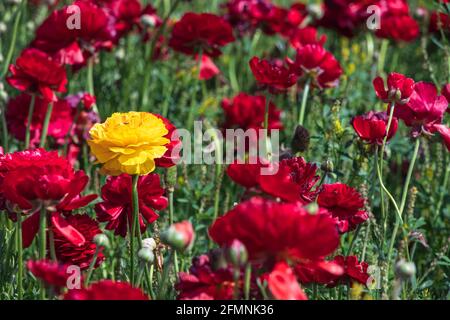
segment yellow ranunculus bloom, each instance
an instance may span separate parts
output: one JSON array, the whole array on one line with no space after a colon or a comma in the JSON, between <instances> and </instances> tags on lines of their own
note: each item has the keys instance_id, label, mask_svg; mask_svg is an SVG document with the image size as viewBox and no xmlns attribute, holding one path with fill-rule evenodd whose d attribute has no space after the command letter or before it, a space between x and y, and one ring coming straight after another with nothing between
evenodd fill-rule
<instances>
[{"instance_id":1,"label":"yellow ranunculus bloom","mask_svg":"<svg viewBox=\"0 0 450 320\"><path fill-rule=\"evenodd\" d=\"M153 114L145 112L130 112L126 113L115 113L103 123L94 125L90 131L91 140L88 141L91 151L96 157L98 162L103 164L101 173L115 176L125 173L132 175L145 175L155 170L155 159L161 158L167 150L166 145L171 141L164 136L168 134L168 131L162 120Z\"/></svg>"}]
</instances>

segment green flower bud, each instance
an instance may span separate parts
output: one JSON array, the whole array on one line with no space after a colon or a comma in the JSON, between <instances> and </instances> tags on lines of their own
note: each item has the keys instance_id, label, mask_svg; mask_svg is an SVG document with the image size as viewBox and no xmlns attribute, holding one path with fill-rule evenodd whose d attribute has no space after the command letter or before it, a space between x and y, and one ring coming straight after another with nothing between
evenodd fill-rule
<instances>
[{"instance_id":1,"label":"green flower bud","mask_svg":"<svg viewBox=\"0 0 450 320\"><path fill-rule=\"evenodd\" d=\"M110 245L110 243L108 237L104 234L97 234L94 238L93 240L96 245L102 247L108 248Z\"/></svg>"},{"instance_id":2,"label":"green flower bud","mask_svg":"<svg viewBox=\"0 0 450 320\"><path fill-rule=\"evenodd\" d=\"M138 258L142 261L150 264L154 262L154 255L151 249L142 247L138 252Z\"/></svg>"},{"instance_id":3,"label":"green flower bud","mask_svg":"<svg viewBox=\"0 0 450 320\"><path fill-rule=\"evenodd\" d=\"M230 262L237 268L241 267L245 265L248 259L248 253L243 243L238 240L234 240L231 245L227 248L227 257Z\"/></svg>"}]
</instances>

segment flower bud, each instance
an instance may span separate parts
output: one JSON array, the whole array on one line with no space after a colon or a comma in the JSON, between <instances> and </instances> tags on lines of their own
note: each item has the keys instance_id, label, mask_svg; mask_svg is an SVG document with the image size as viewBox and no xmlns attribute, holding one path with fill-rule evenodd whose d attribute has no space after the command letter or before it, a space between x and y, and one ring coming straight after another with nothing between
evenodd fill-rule
<instances>
[{"instance_id":1,"label":"flower bud","mask_svg":"<svg viewBox=\"0 0 450 320\"><path fill-rule=\"evenodd\" d=\"M195 234L192 225L189 221L185 221L173 224L165 231L161 234L161 238L162 242L168 245L181 252L183 252L191 249L195 238Z\"/></svg>"},{"instance_id":2,"label":"flower bud","mask_svg":"<svg viewBox=\"0 0 450 320\"><path fill-rule=\"evenodd\" d=\"M227 251L227 257L230 262L236 267L238 268L246 264L246 263L248 259L248 253L243 243L236 239L235 239L228 248Z\"/></svg>"},{"instance_id":3,"label":"flower bud","mask_svg":"<svg viewBox=\"0 0 450 320\"><path fill-rule=\"evenodd\" d=\"M156 249L157 245L154 239L152 238L147 238L142 240L142 246L143 248L147 248L153 251L154 250Z\"/></svg>"},{"instance_id":4,"label":"flower bud","mask_svg":"<svg viewBox=\"0 0 450 320\"><path fill-rule=\"evenodd\" d=\"M327 159L326 161L321 164L321 170L327 173L330 173L334 171L334 165L332 161L333 160Z\"/></svg>"},{"instance_id":5,"label":"flower bud","mask_svg":"<svg viewBox=\"0 0 450 320\"><path fill-rule=\"evenodd\" d=\"M108 237L104 234L97 234L94 238L93 240L96 245L101 247L105 247L108 248L110 244Z\"/></svg>"},{"instance_id":6,"label":"flower bud","mask_svg":"<svg viewBox=\"0 0 450 320\"><path fill-rule=\"evenodd\" d=\"M323 17L324 13L324 11L321 5L317 4L309 4L311 5L307 5L307 11L315 20L319 20Z\"/></svg>"},{"instance_id":7,"label":"flower bud","mask_svg":"<svg viewBox=\"0 0 450 320\"><path fill-rule=\"evenodd\" d=\"M174 166L167 168L167 169L164 176L166 188L170 191L174 191L173 190L176 184L177 176L177 167L175 166Z\"/></svg>"},{"instance_id":8,"label":"flower bud","mask_svg":"<svg viewBox=\"0 0 450 320\"><path fill-rule=\"evenodd\" d=\"M0 22L0 35L6 32L7 30L7 26L4 22Z\"/></svg>"},{"instance_id":9,"label":"flower bud","mask_svg":"<svg viewBox=\"0 0 450 320\"><path fill-rule=\"evenodd\" d=\"M397 276L402 279L409 279L413 277L416 273L416 267L414 263L412 262L408 262L403 259L402 259L397 262L395 270Z\"/></svg>"},{"instance_id":10,"label":"flower bud","mask_svg":"<svg viewBox=\"0 0 450 320\"><path fill-rule=\"evenodd\" d=\"M309 204L305 206L305 208L309 214L314 215L316 215L318 213L319 209L319 207L317 203L316 202L313 202L309 203Z\"/></svg>"},{"instance_id":11,"label":"flower bud","mask_svg":"<svg viewBox=\"0 0 450 320\"><path fill-rule=\"evenodd\" d=\"M147 14L143 14L145 15L142 15L140 20L141 24L145 27L149 27L150 28L155 27L157 22L154 16Z\"/></svg>"},{"instance_id":12,"label":"flower bud","mask_svg":"<svg viewBox=\"0 0 450 320\"><path fill-rule=\"evenodd\" d=\"M295 130L294 135L291 142L291 147L294 152L304 152L308 149L310 142L310 135L308 131L304 126L298 125Z\"/></svg>"},{"instance_id":13,"label":"flower bud","mask_svg":"<svg viewBox=\"0 0 450 320\"><path fill-rule=\"evenodd\" d=\"M154 262L154 255L151 249L143 247L138 252L138 258L142 261L150 264Z\"/></svg>"}]
</instances>

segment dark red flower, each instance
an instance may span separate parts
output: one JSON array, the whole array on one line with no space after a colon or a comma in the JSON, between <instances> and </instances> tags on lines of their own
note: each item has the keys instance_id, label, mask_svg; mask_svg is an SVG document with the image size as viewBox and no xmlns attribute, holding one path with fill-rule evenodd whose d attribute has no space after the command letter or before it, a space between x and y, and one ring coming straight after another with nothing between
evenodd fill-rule
<instances>
[{"instance_id":1,"label":"dark red flower","mask_svg":"<svg viewBox=\"0 0 450 320\"><path fill-rule=\"evenodd\" d=\"M148 296L143 293L141 289L135 288L130 284L126 282L115 281L109 280L102 280L92 284L89 288L85 288L77 290L70 290L64 295L64 300L149 300Z\"/></svg>"},{"instance_id":2,"label":"dark red flower","mask_svg":"<svg viewBox=\"0 0 450 320\"><path fill-rule=\"evenodd\" d=\"M267 60L261 59L257 57L253 57L249 63L251 70L256 80L261 86L268 87L271 92L276 93L280 91L285 91L289 88L293 86L297 81L297 76L286 67L275 62L271 62Z\"/></svg>"},{"instance_id":3,"label":"dark red flower","mask_svg":"<svg viewBox=\"0 0 450 320\"><path fill-rule=\"evenodd\" d=\"M31 100L31 96L24 93L10 100L8 103L5 116L7 121L8 130L14 137L20 141L24 141L25 137L28 119L28 114ZM48 129L48 136L53 138L57 142L64 145L64 139L68 134L74 119L73 111L67 101L59 98L53 105L53 108ZM35 145L39 143L43 125L49 103L40 97L36 97L35 102L32 120L30 126L30 144Z\"/></svg>"},{"instance_id":4,"label":"dark red flower","mask_svg":"<svg viewBox=\"0 0 450 320\"><path fill-rule=\"evenodd\" d=\"M290 259L299 262L320 260L332 253L339 246L339 235L334 221L326 214L321 213L314 215L309 214L300 203L279 203L261 198L253 198L240 204L215 221L209 230L210 237L221 246L229 246L235 238L244 244L252 261L271 262L278 260Z\"/></svg>"},{"instance_id":5,"label":"dark red flower","mask_svg":"<svg viewBox=\"0 0 450 320\"><path fill-rule=\"evenodd\" d=\"M47 101L56 101L56 97L55 92L65 92L67 81L66 72L63 66L52 60L46 53L36 49L28 48L30 49L25 49L17 59L15 65L10 65L9 70L11 75L6 78L7 82L13 87L21 91L35 94L39 94Z\"/></svg>"},{"instance_id":6,"label":"dark red flower","mask_svg":"<svg viewBox=\"0 0 450 320\"><path fill-rule=\"evenodd\" d=\"M225 5L227 12L225 15L225 19L242 34L249 32L253 32L256 28L260 27L263 23L268 17L271 12L273 5L269 0L229 0Z\"/></svg>"},{"instance_id":7,"label":"dark red flower","mask_svg":"<svg viewBox=\"0 0 450 320\"><path fill-rule=\"evenodd\" d=\"M398 16L393 15L391 16L382 16L380 20L380 29L377 30L375 34L381 38L391 39L397 41L402 41L409 42L417 39L420 33L419 26L417 22L410 15Z\"/></svg>"},{"instance_id":8,"label":"dark red flower","mask_svg":"<svg viewBox=\"0 0 450 320\"><path fill-rule=\"evenodd\" d=\"M290 37L289 41L293 48L298 49L302 48L303 46L311 44L312 45L317 45L322 46L325 44L327 37L326 35L319 36L316 28L312 27L304 27L306 28L297 29L293 31Z\"/></svg>"},{"instance_id":9,"label":"dark red flower","mask_svg":"<svg viewBox=\"0 0 450 320\"><path fill-rule=\"evenodd\" d=\"M363 115L354 117L351 122L354 129L357 134L362 140L367 142L371 144L376 144L381 145L383 141L387 134L387 138L388 142L395 134L397 130L398 126L398 118L393 117L388 135L387 130L388 122L389 118L386 112L377 112L371 111Z\"/></svg>"},{"instance_id":10,"label":"dark red flower","mask_svg":"<svg viewBox=\"0 0 450 320\"><path fill-rule=\"evenodd\" d=\"M36 31L36 36L32 44L32 46L41 50L52 56L56 60L63 64L76 65L84 65L87 58L96 52L101 49L111 49L115 35L114 21L114 17L107 13L106 9L101 8L91 2L79 0L70 5L53 12L41 25ZM79 21L76 20L74 14L79 14ZM75 25L79 22L79 26Z\"/></svg>"},{"instance_id":11,"label":"dark red flower","mask_svg":"<svg viewBox=\"0 0 450 320\"><path fill-rule=\"evenodd\" d=\"M88 268L93 258L96 249L96 245L94 242L94 237L101 232L96 221L92 219L86 214L77 214L75 215L68 215L65 219L58 215L54 215L51 219L52 223L51 227L54 233L54 240L56 256L59 261L72 265L77 265L83 270ZM69 227L74 229L72 231L77 233L77 238L83 239L80 241L72 241L73 237L68 237L66 233L61 231L62 230L66 231ZM100 248L94 267L98 267L105 258Z\"/></svg>"},{"instance_id":12,"label":"dark red flower","mask_svg":"<svg viewBox=\"0 0 450 320\"><path fill-rule=\"evenodd\" d=\"M225 112L225 116L226 118L224 126L226 128L240 128L244 130L253 129L261 129L263 128L266 103L266 97L249 95L245 93L240 93L232 99L223 99L221 104L222 108ZM269 104L269 116L268 129L282 129L283 127L280 117L281 112L272 101Z\"/></svg>"},{"instance_id":13,"label":"dark red flower","mask_svg":"<svg viewBox=\"0 0 450 320\"><path fill-rule=\"evenodd\" d=\"M365 201L356 190L343 183L335 183L333 184L324 184L322 187L317 199L319 206L327 209L335 220L337 224L340 233L344 233L355 229L357 225L362 223L368 219L368 214L361 209L364 207Z\"/></svg>"},{"instance_id":14,"label":"dark red flower","mask_svg":"<svg viewBox=\"0 0 450 320\"><path fill-rule=\"evenodd\" d=\"M446 99L449 105L450 105L450 88L450 83L442 87L441 93ZM447 110L448 113L450 113L450 106L449 107Z\"/></svg>"},{"instance_id":15,"label":"dark red flower","mask_svg":"<svg viewBox=\"0 0 450 320\"><path fill-rule=\"evenodd\" d=\"M337 256L331 261L343 267L344 273L340 276L332 278L328 284L329 287L334 287L339 284L347 284L351 281L355 281L364 285L367 285L370 275L367 273L369 265L365 262L358 262L358 258L355 256L349 256L345 257L341 255Z\"/></svg>"},{"instance_id":16,"label":"dark red flower","mask_svg":"<svg viewBox=\"0 0 450 320\"><path fill-rule=\"evenodd\" d=\"M214 262L213 255L209 254L193 258L189 273L181 272L178 275L178 281L175 286L175 288L179 293L177 298L181 300L232 300L235 286L232 266L216 267Z\"/></svg>"},{"instance_id":17,"label":"dark red flower","mask_svg":"<svg viewBox=\"0 0 450 320\"><path fill-rule=\"evenodd\" d=\"M274 298L278 300L308 300L306 295L301 288L293 271L286 262L282 261L277 263L273 269L269 274L267 278L268 287L270 291Z\"/></svg>"},{"instance_id":18,"label":"dark red flower","mask_svg":"<svg viewBox=\"0 0 450 320\"><path fill-rule=\"evenodd\" d=\"M373 80L373 84L377 97L387 103L394 102L406 103L412 94L414 90L415 84L414 80L403 75L398 73L389 73L387 80L387 89L386 89L383 78L378 77Z\"/></svg>"},{"instance_id":19,"label":"dark red flower","mask_svg":"<svg viewBox=\"0 0 450 320\"><path fill-rule=\"evenodd\" d=\"M170 140L170 143L164 146L168 149L162 158L155 159L156 166L166 168L171 167L177 164L180 159L180 154L182 146L182 142L179 137L176 133L177 128L167 119L157 114L152 114L154 115L162 120L168 132L164 137Z\"/></svg>"},{"instance_id":20,"label":"dark red flower","mask_svg":"<svg viewBox=\"0 0 450 320\"><path fill-rule=\"evenodd\" d=\"M433 33L437 32L441 29L445 32L450 32L450 17L449 15L442 12L433 12L431 15L430 20L429 31Z\"/></svg>"},{"instance_id":21,"label":"dark red flower","mask_svg":"<svg viewBox=\"0 0 450 320\"><path fill-rule=\"evenodd\" d=\"M30 259L27 263L27 267L34 276L39 279L43 281L46 285L50 286L59 291L67 286L68 278L73 274L70 272L68 272L68 268L70 265L63 264L56 262L48 260L38 260L34 261Z\"/></svg>"},{"instance_id":22,"label":"dark red flower","mask_svg":"<svg viewBox=\"0 0 450 320\"><path fill-rule=\"evenodd\" d=\"M288 61L292 71L296 73L300 77L309 78L314 85L322 89L338 86L340 76L342 75L343 71L337 59L329 52L319 45L313 44L309 44L298 49L295 61Z\"/></svg>"},{"instance_id":23,"label":"dark red flower","mask_svg":"<svg viewBox=\"0 0 450 320\"><path fill-rule=\"evenodd\" d=\"M233 34L232 28L228 22L222 18L214 14L206 13L197 14L192 12L188 12L174 25L169 43L169 46L176 51L189 55L194 55L201 52L206 54L211 57L216 57L222 54L220 48L235 40Z\"/></svg>"},{"instance_id":24,"label":"dark red flower","mask_svg":"<svg viewBox=\"0 0 450 320\"><path fill-rule=\"evenodd\" d=\"M304 285L312 283L327 284L332 280L344 274L344 269L338 264L332 261L319 260L317 261L312 261L305 263L300 263L295 265L294 269L298 279Z\"/></svg>"},{"instance_id":25,"label":"dark red flower","mask_svg":"<svg viewBox=\"0 0 450 320\"><path fill-rule=\"evenodd\" d=\"M208 80L214 77L219 74L220 74L220 70L218 68L214 63L212 59L205 54L204 54L200 63L199 81L200 80ZM199 59L197 55L196 58L197 63Z\"/></svg>"},{"instance_id":26,"label":"dark red flower","mask_svg":"<svg viewBox=\"0 0 450 320\"><path fill-rule=\"evenodd\" d=\"M304 20L307 14L305 5L301 3L295 3L288 9L274 5L272 5L269 12L262 21L263 25L263 30L268 34L273 34L277 33L282 35L288 37L297 29Z\"/></svg>"},{"instance_id":27,"label":"dark red flower","mask_svg":"<svg viewBox=\"0 0 450 320\"><path fill-rule=\"evenodd\" d=\"M108 222L106 229L115 231L115 234L125 237L132 222L132 179L130 175L124 174L116 177L108 177L106 183L102 188L102 195L103 202L95 204L95 209L97 216L99 222ZM139 220L141 231L144 232L148 224L152 223L160 216L153 210L162 210L168 206L167 198L163 196L164 190L161 186L158 174L150 174L145 176L140 176L138 184L139 206Z\"/></svg>"},{"instance_id":28,"label":"dark red flower","mask_svg":"<svg viewBox=\"0 0 450 320\"><path fill-rule=\"evenodd\" d=\"M263 166L267 166L256 160L252 162L249 161L245 163L240 163L236 162L229 165L227 169L227 174L232 180L240 185L244 186L246 188L254 188L259 187L259 178L261 174L261 170Z\"/></svg>"}]
</instances>

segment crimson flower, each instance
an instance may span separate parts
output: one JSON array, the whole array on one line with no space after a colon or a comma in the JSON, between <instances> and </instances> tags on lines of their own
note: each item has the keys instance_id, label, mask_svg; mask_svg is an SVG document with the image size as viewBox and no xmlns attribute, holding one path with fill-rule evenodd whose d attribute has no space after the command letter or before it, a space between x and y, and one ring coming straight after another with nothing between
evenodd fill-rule
<instances>
[{"instance_id":1,"label":"crimson flower","mask_svg":"<svg viewBox=\"0 0 450 320\"><path fill-rule=\"evenodd\" d=\"M352 120L352 125L354 129L357 134L362 140L367 142L371 144L376 144L381 145L383 141L387 134L387 140L390 140L395 134L397 130L398 126L398 118L393 117L389 131L388 135L387 133L388 119L389 118L386 112L377 112L372 111L360 116L355 116Z\"/></svg>"},{"instance_id":2,"label":"crimson flower","mask_svg":"<svg viewBox=\"0 0 450 320\"><path fill-rule=\"evenodd\" d=\"M261 172L262 167L267 166L261 163L261 161L252 161L254 162L240 163L236 162L229 165L226 172L229 177L235 182L244 187L248 189L255 188L259 187L259 179Z\"/></svg>"},{"instance_id":3,"label":"crimson flower","mask_svg":"<svg viewBox=\"0 0 450 320\"><path fill-rule=\"evenodd\" d=\"M108 177L106 183L102 188L101 196L103 201L95 205L95 210L97 214L97 218L99 222L107 222L106 230L114 230L115 234L125 237L128 231L129 227L133 222L132 215L132 180L131 175L123 174L116 177ZM139 205L139 222L142 233L144 232L148 224L152 223L160 216L153 210L162 210L167 207L168 203L167 199L164 195L164 190L161 186L158 174L150 174L148 175L139 177L138 185Z\"/></svg>"},{"instance_id":4,"label":"crimson flower","mask_svg":"<svg viewBox=\"0 0 450 320\"><path fill-rule=\"evenodd\" d=\"M202 54L200 65L199 80L208 80L216 76L216 75L220 74L220 71L211 58L205 54L203 56ZM197 62L199 59L197 54L196 59Z\"/></svg>"},{"instance_id":5,"label":"crimson flower","mask_svg":"<svg viewBox=\"0 0 450 320\"><path fill-rule=\"evenodd\" d=\"M236 239L242 242L248 250L250 260L265 262L281 261L288 258L298 262L321 260L326 256L334 252L339 244L339 235L334 221L326 214L311 215L298 203L280 203L256 197L238 205L223 216L218 218L209 229L209 235L219 246L228 246Z\"/></svg>"},{"instance_id":6,"label":"crimson flower","mask_svg":"<svg viewBox=\"0 0 450 320\"><path fill-rule=\"evenodd\" d=\"M408 15L398 16L386 16L386 17L382 15L380 22L381 22L380 27L381 28L376 31L375 35L381 38L391 39L397 41L401 41L410 42L414 40L419 36L420 32L418 23L412 17Z\"/></svg>"},{"instance_id":7,"label":"crimson flower","mask_svg":"<svg viewBox=\"0 0 450 320\"><path fill-rule=\"evenodd\" d=\"M344 272L342 275L331 279L327 286L334 287L340 283L347 284L351 281L355 281L364 285L367 285L370 275L367 273L369 265L365 262L358 262L358 258L355 256L349 256L345 257L341 255L334 258L331 262L338 264L343 268Z\"/></svg>"},{"instance_id":8,"label":"crimson flower","mask_svg":"<svg viewBox=\"0 0 450 320\"><path fill-rule=\"evenodd\" d=\"M445 32L450 32L450 17L449 15L442 12L433 12L431 15L430 20L429 31L433 33L435 32L439 32L440 28L441 29Z\"/></svg>"},{"instance_id":9,"label":"crimson flower","mask_svg":"<svg viewBox=\"0 0 450 320\"><path fill-rule=\"evenodd\" d=\"M304 27L306 28L297 29L293 31L289 39L289 41L293 48L299 49L306 45L317 45L322 46L325 44L327 37L326 35L319 36L316 28L312 27Z\"/></svg>"},{"instance_id":10,"label":"crimson flower","mask_svg":"<svg viewBox=\"0 0 450 320\"><path fill-rule=\"evenodd\" d=\"M300 77L305 77L311 79L313 84L321 89L334 87L338 85L339 79L343 72L342 68L336 58L329 52L320 45L314 44L307 44L297 50L297 53L295 61L287 60L292 71L296 73Z\"/></svg>"},{"instance_id":11,"label":"crimson flower","mask_svg":"<svg viewBox=\"0 0 450 320\"><path fill-rule=\"evenodd\" d=\"M446 99L449 105L450 105L450 83L442 87L441 93ZM450 106L447 110L448 113L450 113Z\"/></svg>"},{"instance_id":12,"label":"crimson flower","mask_svg":"<svg viewBox=\"0 0 450 320\"><path fill-rule=\"evenodd\" d=\"M11 75L6 78L7 82L13 87L21 91L25 91L31 93L39 93L47 102L56 101L56 97L55 92L65 92L67 81L66 72L63 66L52 60L46 53L36 49L28 48L23 51L16 61L16 65L10 65L9 70Z\"/></svg>"},{"instance_id":13,"label":"crimson flower","mask_svg":"<svg viewBox=\"0 0 450 320\"><path fill-rule=\"evenodd\" d=\"M269 0L229 0L224 6L227 11L225 15L225 19L242 34L249 32L253 32L257 28L261 26L268 17L271 12L273 5Z\"/></svg>"},{"instance_id":14,"label":"crimson flower","mask_svg":"<svg viewBox=\"0 0 450 320\"><path fill-rule=\"evenodd\" d=\"M272 5L269 12L262 21L263 25L263 30L268 34L273 34L277 33L282 35L288 37L296 30L305 19L307 14L306 7L303 3L295 3L288 9L274 5Z\"/></svg>"},{"instance_id":15,"label":"crimson flower","mask_svg":"<svg viewBox=\"0 0 450 320\"><path fill-rule=\"evenodd\" d=\"M204 53L211 57L216 57L222 54L220 48L234 41L235 40L231 25L221 17L208 13L203 13L199 14L191 12L188 12L174 25L169 43L169 46L176 51L189 55Z\"/></svg>"},{"instance_id":16,"label":"crimson flower","mask_svg":"<svg viewBox=\"0 0 450 320\"><path fill-rule=\"evenodd\" d=\"M268 287L274 298L278 300L308 300L306 295L301 288L293 271L286 262L282 261L277 263L273 269L268 275L267 280Z\"/></svg>"},{"instance_id":17,"label":"crimson flower","mask_svg":"<svg viewBox=\"0 0 450 320\"><path fill-rule=\"evenodd\" d=\"M344 233L355 229L357 225L362 223L368 219L368 213L362 210L364 206L365 201L357 191L346 184L340 183L335 183L333 184L324 184L322 187L317 199L319 206L327 209L335 220L337 224L340 233Z\"/></svg>"},{"instance_id":18,"label":"crimson flower","mask_svg":"<svg viewBox=\"0 0 450 320\"><path fill-rule=\"evenodd\" d=\"M96 245L94 242L94 237L101 232L96 221L92 219L86 214L68 215L64 220L61 216L57 215L51 218L52 224L52 229L54 233L54 241L56 256L59 261L72 265L77 265L83 270L88 268L94 256L96 249ZM103 254L100 249L94 267L98 267L104 259ZM69 228L73 229L69 238L66 231ZM81 239L81 241L73 241L74 238ZM60 231L64 229L64 233Z\"/></svg>"},{"instance_id":19,"label":"crimson flower","mask_svg":"<svg viewBox=\"0 0 450 320\"><path fill-rule=\"evenodd\" d=\"M223 99L222 104L222 108L225 112L225 116L226 118L224 126L226 128L240 128L244 130L253 129L259 129L263 128L265 107L266 105L266 97L249 95L245 93L240 93L232 99ZM270 102L269 105L269 116L268 129L282 129L283 127L280 117L281 112L274 103Z\"/></svg>"},{"instance_id":20,"label":"crimson flower","mask_svg":"<svg viewBox=\"0 0 450 320\"><path fill-rule=\"evenodd\" d=\"M68 270L69 265L63 264L56 262L48 260L38 260L34 261L30 259L27 263L27 267L34 276L39 279L43 281L46 285L50 286L55 289L59 292L63 288L67 287L67 282L71 274Z\"/></svg>"},{"instance_id":21,"label":"crimson flower","mask_svg":"<svg viewBox=\"0 0 450 320\"><path fill-rule=\"evenodd\" d=\"M260 85L268 88L272 93L276 93L281 91L285 91L289 88L293 86L297 81L297 76L286 67L278 63L258 58L259 57L253 57L249 63L251 70L256 80Z\"/></svg>"},{"instance_id":22,"label":"crimson flower","mask_svg":"<svg viewBox=\"0 0 450 320\"><path fill-rule=\"evenodd\" d=\"M146 296L142 290L134 287L130 284L126 282L115 281L109 280L101 280L101 281L94 283L88 288L70 290L64 295L64 300L149 300L148 296Z\"/></svg>"},{"instance_id":23,"label":"crimson flower","mask_svg":"<svg viewBox=\"0 0 450 320\"><path fill-rule=\"evenodd\" d=\"M386 103L395 102L406 103L412 94L414 90L415 84L414 80L403 75L398 73L389 73L387 80L387 89L386 89L383 78L378 77L373 80L373 84L377 97Z\"/></svg>"},{"instance_id":24,"label":"crimson flower","mask_svg":"<svg viewBox=\"0 0 450 320\"><path fill-rule=\"evenodd\" d=\"M233 274L233 267L229 265L221 267L217 265L212 254L208 254L193 258L189 273L181 272L178 275L178 281L175 285L175 289L178 291L178 299L183 300L232 300L235 286Z\"/></svg>"},{"instance_id":25,"label":"crimson flower","mask_svg":"<svg viewBox=\"0 0 450 320\"><path fill-rule=\"evenodd\" d=\"M168 132L164 137L170 140L170 143L166 145L167 151L161 158L155 159L156 166L159 167L166 168L170 167L175 166L180 159L180 153L182 145L182 142L179 137L175 134L177 129L169 120L157 114L152 114L154 115L162 120Z\"/></svg>"},{"instance_id":26,"label":"crimson flower","mask_svg":"<svg viewBox=\"0 0 450 320\"><path fill-rule=\"evenodd\" d=\"M300 282L305 285L311 283L328 284L331 280L343 275L345 270L340 265L333 261L317 260L319 261L310 261L306 263L301 263L294 266L294 269L297 277Z\"/></svg>"}]
</instances>

